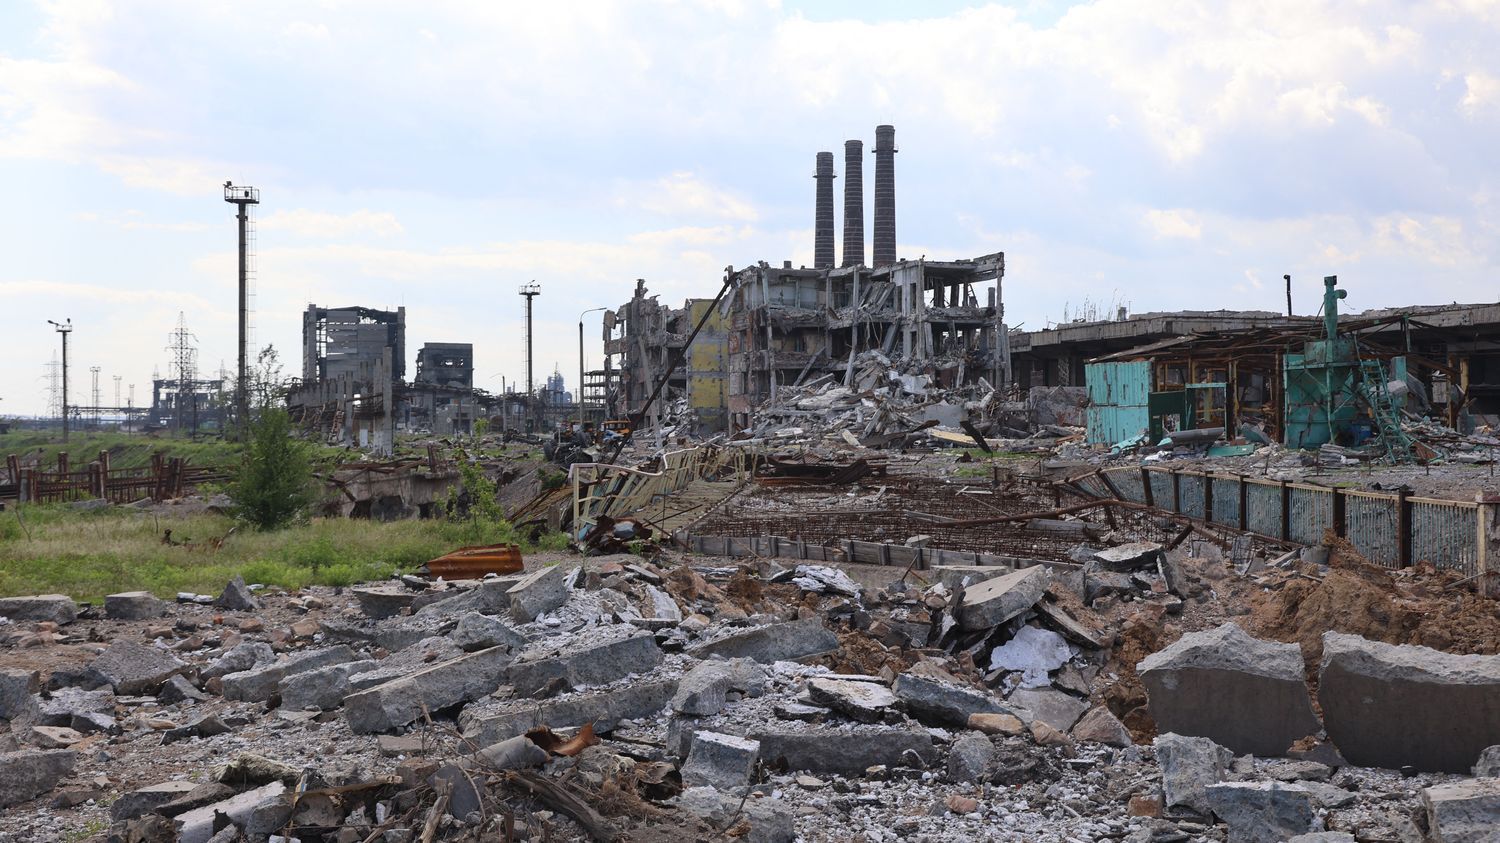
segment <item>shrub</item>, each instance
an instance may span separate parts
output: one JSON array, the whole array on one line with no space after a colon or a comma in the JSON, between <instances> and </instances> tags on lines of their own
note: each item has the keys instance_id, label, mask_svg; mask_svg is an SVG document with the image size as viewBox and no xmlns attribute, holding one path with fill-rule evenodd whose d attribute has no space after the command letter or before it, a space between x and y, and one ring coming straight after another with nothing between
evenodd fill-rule
<instances>
[{"instance_id":1,"label":"shrub","mask_svg":"<svg viewBox=\"0 0 1500 843\"><path fill-rule=\"evenodd\" d=\"M310 450L306 443L293 437L288 413L280 408L264 408L252 426L241 466L230 492L237 516L262 530L281 528L298 520L313 501Z\"/></svg>"}]
</instances>

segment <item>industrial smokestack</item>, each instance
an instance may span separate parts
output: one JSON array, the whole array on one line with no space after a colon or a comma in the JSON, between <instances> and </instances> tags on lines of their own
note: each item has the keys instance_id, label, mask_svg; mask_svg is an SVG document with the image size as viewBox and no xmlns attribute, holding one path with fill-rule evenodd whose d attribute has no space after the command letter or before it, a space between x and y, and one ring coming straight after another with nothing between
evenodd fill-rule
<instances>
[{"instance_id":1,"label":"industrial smokestack","mask_svg":"<svg viewBox=\"0 0 1500 843\"><path fill-rule=\"evenodd\" d=\"M873 220L873 264L877 267L893 263L897 260L895 213L894 156L897 151L894 140L894 127L890 125L881 125L876 127L875 155L876 159Z\"/></svg>"},{"instance_id":2,"label":"industrial smokestack","mask_svg":"<svg viewBox=\"0 0 1500 843\"><path fill-rule=\"evenodd\" d=\"M843 266L863 265L865 261L863 207L862 155L863 143L858 140L847 140L845 144L845 171L843 241Z\"/></svg>"},{"instance_id":3,"label":"industrial smokestack","mask_svg":"<svg viewBox=\"0 0 1500 843\"><path fill-rule=\"evenodd\" d=\"M816 157L815 179L816 183L815 214L815 244L814 267L822 269L834 267L835 261L835 227L833 189L834 171L833 156L832 152L817 152Z\"/></svg>"}]
</instances>

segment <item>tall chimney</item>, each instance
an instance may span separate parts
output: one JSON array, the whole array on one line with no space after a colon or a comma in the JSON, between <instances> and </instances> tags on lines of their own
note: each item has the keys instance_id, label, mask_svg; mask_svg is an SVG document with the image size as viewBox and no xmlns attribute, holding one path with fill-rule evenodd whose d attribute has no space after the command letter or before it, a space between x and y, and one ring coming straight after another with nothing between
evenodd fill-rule
<instances>
[{"instance_id":1,"label":"tall chimney","mask_svg":"<svg viewBox=\"0 0 1500 843\"><path fill-rule=\"evenodd\" d=\"M843 266L863 265L865 261L864 236L862 162L863 143L859 140L847 140L845 144L845 172L843 238Z\"/></svg>"},{"instance_id":2,"label":"tall chimney","mask_svg":"<svg viewBox=\"0 0 1500 843\"><path fill-rule=\"evenodd\" d=\"M832 152L817 152L816 159L815 179L816 183L815 214L815 245L814 268L832 268L835 264L835 225L833 191L834 169Z\"/></svg>"},{"instance_id":3,"label":"tall chimney","mask_svg":"<svg viewBox=\"0 0 1500 843\"><path fill-rule=\"evenodd\" d=\"M890 125L878 125L876 129L875 153L876 159L873 220L873 264L877 267L893 263L897 260L895 213L894 155L897 151L894 140L894 127Z\"/></svg>"}]
</instances>

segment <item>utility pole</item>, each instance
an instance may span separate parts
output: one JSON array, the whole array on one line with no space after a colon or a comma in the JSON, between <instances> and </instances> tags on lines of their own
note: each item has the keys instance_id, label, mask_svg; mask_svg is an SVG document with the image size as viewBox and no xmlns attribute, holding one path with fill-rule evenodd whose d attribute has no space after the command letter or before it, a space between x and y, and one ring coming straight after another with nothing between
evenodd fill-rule
<instances>
[{"instance_id":1,"label":"utility pole","mask_svg":"<svg viewBox=\"0 0 1500 843\"><path fill-rule=\"evenodd\" d=\"M1287 273L1284 277L1286 288L1287 310L1287 316L1291 317L1293 314L1292 298L1291 289L1291 276Z\"/></svg>"},{"instance_id":2,"label":"utility pole","mask_svg":"<svg viewBox=\"0 0 1500 843\"><path fill-rule=\"evenodd\" d=\"M93 414L93 429L98 430L100 426L100 410L101 398L99 384L99 376L101 369L100 365L90 366L90 370L92 381L92 391L91 391Z\"/></svg>"},{"instance_id":3,"label":"utility pole","mask_svg":"<svg viewBox=\"0 0 1500 843\"><path fill-rule=\"evenodd\" d=\"M579 378L577 388L577 401L580 427L586 419L586 406L584 400L585 368L584 345L584 324L583 317L589 313L602 311L608 308L598 307L581 312L579 320Z\"/></svg>"},{"instance_id":4,"label":"utility pole","mask_svg":"<svg viewBox=\"0 0 1500 843\"><path fill-rule=\"evenodd\" d=\"M249 291L249 240L251 236L247 206L259 204L259 189L247 186L234 186L229 180L224 183L224 201L237 205L238 237L238 378L235 393L237 423L241 440L245 439L249 413L248 390L248 371Z\"/></svg>"},{"instance_id":5,"label":"utility pole","mask_svg":"<svg viewBox=\"0 0 1500 843\"><path fill-rule=\"evenodd\" d=\"M49 324L53 325L57 333L61 334L62 342L62 400L63 440L65 444L69 441L68 394L68 369L67 362L68 334L73 330L70 317L63 323L59 323L52 320L47 320Z\"/></svg>"},{"instance_id":6,"label":"utility pole","mask_svg":"<svg viewBox=\"0 0 1500 843\"><path fill-rule=\"evenodd\" d=\"M532 427L526 433L534 433L539 425L534 422L533 403L534 392L533 371L533 300L540 292L540 286L534 281L521 285L518 292L526 299L526 359L526 423Z\"/></svg>"}]
</instances>

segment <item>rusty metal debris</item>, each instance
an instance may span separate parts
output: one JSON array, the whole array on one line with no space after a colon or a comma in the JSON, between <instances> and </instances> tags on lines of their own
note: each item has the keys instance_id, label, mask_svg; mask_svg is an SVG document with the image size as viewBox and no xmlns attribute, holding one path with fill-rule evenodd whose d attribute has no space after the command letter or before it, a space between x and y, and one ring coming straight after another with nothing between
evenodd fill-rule
<instances>
[{"instance_id":1,"label":"rusty metal debris","mask_svg":"<svg viewBox=\"0 0 1500 843\"><path fill-rule=\"evenodd\" d=\"M601 743L594 730L593 723L590 722L581 727L573 737L566 738L555 733L545 724L532 729L525 733L525 737L542 749L554 755L565 757L575 756L588 747Z\"/></svg>"},{"instance_id":2,"label":"rusty metal debris","mask_svg":"<svg viewBox=\"0 0 1500 843\"><path fill-rule=\"evenodd\" d=\"M763 484L800 484L845 485L870 476L884 477L887 471L887 464L884 459L872 458L862 458L846 464L783 460L768 456L756 473L756 481Z\"/></svg>"},{"instance_id":3,"label":"rusty metal debris","mask_svg":"<svg viewBox=\"0 0 1500 843\"><path fill-rule=\"evenodd\" d=\"M495 544L490 545L462 547L428 562L423 567L425 573L450 579L469 579L481 577L487 574L504 574L520 572L524 567L520 547L512 544Z\"/></svg>"}]
</instances>

